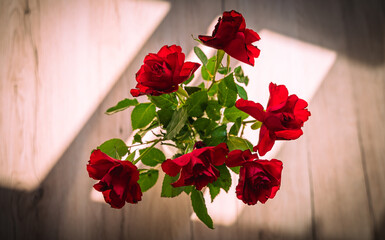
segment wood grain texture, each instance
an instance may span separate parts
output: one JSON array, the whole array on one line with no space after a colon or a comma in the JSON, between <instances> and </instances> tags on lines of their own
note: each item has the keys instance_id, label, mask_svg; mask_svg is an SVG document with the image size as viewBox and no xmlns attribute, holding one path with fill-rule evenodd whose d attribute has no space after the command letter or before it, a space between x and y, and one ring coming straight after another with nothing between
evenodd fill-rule
<instances>
[{"instance_id":1,"label":"wood grain texture","mask_svg":"<svg viewBox=\"0 0 385 240\"><path fill-rule=\"evenodd\" d=\"M26 192L14 178L0 178L0 239L385 239L385 218L385 106L385 5L381 0L363 1L269 1L233 0L199 1L177 0L170 1L170 10L150 38L139 47L130 59L121 58L122 68L105 69L106 45L119 52L119 41L110 32L126 33L116 25L130 14L123 12L126 1L10 1L0 0L0 101L1 105L0 130L0 171L7 171L8 176L16 176L27 172L37 179L41 139L37 136L44 133L55 136L52 121L59 121L73 136L63 148L58 161L37 187ZM236 9L244 15L248 26L256 30L267 29L292 38L335 51L338 57L308 106L313 115L305 125L304 134L299 140L286 143L276 157L284 162L282 186L275 198L264 204L238 209L240 215L232 226L217 226L212 232L199 222L189 220L192 212L189 198L183 195L174 199L159 198L161 182L144 194L142 201L136 205L127 205L121 210L112 209L106 204L91 200L90 193L94 181L88 177L85 167L91 150L105 140L113 137L128 138L132 132L128 122L130 110L110 116L103 115L106 109L127 96L129 91L135 84L133 77L148 53L157 51L165 44L180 44L187 55L195 44L191 37L207 31L207 26L225 9ZM80 85L89 83L78 77L79 90L68 90L61 81L61 73L71 70L79 76L92 76L99 80L92 89L99 91L102 85L97 75L104 71L115 71L116 84L94 103L78 129L66 125L66 118L59 120L60 112L65 115L71 113L67 104L69 97L81 95ZM76 53L86 47L92 62ZM76 58L61 58L67 50L75 53ZM75 69L68 69L72 62L79 66ZM87 68L94 63L98 66L94 69ZM54 102L55 96L60 96L60 101ZM64 30L72 31L63 35Z\"/></svg>"}]
</instances>

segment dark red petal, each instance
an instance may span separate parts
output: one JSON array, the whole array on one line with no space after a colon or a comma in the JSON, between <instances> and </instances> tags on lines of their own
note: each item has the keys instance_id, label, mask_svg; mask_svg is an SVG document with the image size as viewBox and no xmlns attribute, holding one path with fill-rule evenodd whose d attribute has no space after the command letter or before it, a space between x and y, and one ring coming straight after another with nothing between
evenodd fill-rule
<instances>
[{"instance_id":1,"label":"dark red petal","mask_svg":"<svg viewBox=\"0 0 385 240\"><path fill-rule=\"evenodd\" d=\"M228 155L229 151L228 147L226 143L222 143L213 148L213 159L211 159L212 164L216 166L219 166L224 164L226 160L226 156Z\"/></svg>"},{"instance_id":2,"label":"dark red petal","mask_svg":"<svg viewBox=\"0 0 385 240\"><path fill-rule=\"evenodd\" d=\"M265 117L265 112L261 104L253 102L254 101L245 100L241 98L236 102L235 106L240 110L248 114L253 117L259 121L263 122Z\"/></svg>"},{"instance_id":3,"label":"dark red petal","mask_svg":"<svg viewBox=\"0 0 385 240\"><path fill-rule=\"evenodd\" d=\"M250 44L256 41L259 41L260 40L260 36L254 31L251 29L245 29L245 42L246 44Z\"/></svg>"},{"instance_id":4,"label":"dark red petal","mask_svg":"<svg viewBox=\"0 0 385 240\"><path fill-rule=\"evenodd\" d=\"M230 41L229 42L223 49L225 52L234 58L240 61L251 65L247 52L247 48L246 47L244 34L240 32L238 32L237 34L236 32L235 38Z\"/></svg>"},{"instance_id":5,"label":"dark red petal","mask_svg":"<svg viewBox=\"0 0 385 240\"><path fill-rule=\"evenodd\" d=\"M308 104L305 100L299 99L298 100L294 108L294 113L295 117L303 122L306 122L311 114L307 109L305 109L308 105Z\"/></svg>"},{"instance_id":6,"label":"dark red petal","mask_svg":"<svg viewBox=\"0 0 385 240\"><path fill-rule=\"evenodd\" d=\"M267 160L257 160L256 163L260 164L263 169L271 175L271 177L275 177L273 178L280 183L282 170L283 168L283 164L280 160L274 159L273 159L269 161Z\"/></svg>"},{"instance_id":7,"label":"dark red petal","mask_svg":"<svg viewBox=\"0 0 385 240\"><path fill-rule=\"evenodd\" d=\"M265 127L267 126L262 125L260 132L259 141L259 143L255 146L253 150L259 152L260 156L264 156L267 152L271 150L275 142L275 138L271 138L269 130Z\"/></svg>"},{"instance_id":8,"label":"dark red petal","mask_svg":"<svg viewBox=\"0 0 385 240\"><path fill-rule=\"evenodd\" d=\"M157 55L162 58L166 58L168 55L176 52L177 53L181 53L182 51L181 47L179 46L174 45L170 46L165 45L158 51Z\"/></svg>"},{"instance_id":9,"label":"dark red petal","mask_svg":"<svg viewBox=\"0 0 385 240\"><path fill-rule=\"evenodd\" d=\"M304 132L300 129L291 129L289 130L275 131L275 134L277 138L280 138L290 140L298 139L303 133Z\"/></svg>"},{"instance_id":10,"label":"dark red petal","mask_svg":"<svg viewBox=\"0 0 385 240\"><path fill-rule=\"evenodd\" d=\"M285 106L288 96L288 91L286 87L287 86L281 85L277 86L276 84L270 83L269 88L270 94L270 98L268 104L267 111L275 111Z\"/></svg>"},{"instance_id":11,"label":"dark red petal","mask_svg":"<svg viewBox=\"0 0 385 240\"><path fill-rule=\"evenodd\" d=\"M180 172L181 168L181 167L174 163L174 161L170 159L169 159L164 162L163 162L161 166L163 171L167 174L171 176L175 176Z\"/></svg>"},{"instance_id":12,"label":"dark red petal","mask_svg":"<svg viewBox=\"0 0 385 240\"><path fill-rule=\"evenodd\" d=\"M229 167L235 167L240 166L245 162L242 156L243 156L243 151L238 149L231 151L228 155L228 157L226 161L226 165Z\"/></svg>"},{"instance_id":13,"label":"dark red petal","mask_svg":"<svg viewBox=\"0 0 385 240\"><path fill-rule=\"evenodd\" d=\"M101 150L98 149L93 151L90 157L89 163L87 166L87 170L89 174L89 177L98 180L102 179L104 176L110 169L111 168L117 164L117 160L110 157L106 154L101 151Z\"/></svg>"}]
</instances>

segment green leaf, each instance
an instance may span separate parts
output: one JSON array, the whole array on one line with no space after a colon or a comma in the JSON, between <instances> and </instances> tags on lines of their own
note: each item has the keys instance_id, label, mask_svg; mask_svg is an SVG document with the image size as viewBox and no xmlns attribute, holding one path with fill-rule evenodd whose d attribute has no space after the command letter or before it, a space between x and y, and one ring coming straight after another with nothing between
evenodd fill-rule
<instances>
[{"instance_id":1,"label":"green leaf","mask_svg":"<svg viewBox=\"0 0 385 240\"><path fill-rule=\"evenodd\" d=\"M183 127L184 126L188 116L187 111L187 109L183 107L183 108L176 110L173 114L170 122L167 127L167 133L165 137L165 139L171 139L175 137Z\"/></svg>"},{"instance_id":2,"label":"green leaf","mask_svg":"<svg viewBox=\"0 0 385 240\"><path fill-rule=\"evenodd\" d=\"M167 128L168 125L171 120L172 116L174 112L174 110L170 108L164 108L157 111L158 118L160 122L163 126L165 128Z\"/></svg>"},{"instance_id":3,"label":"green leaf","mask_svg":"<svg viewBox=\"0 0 385 240\"><path fill-rule=\"evenodd\" d=\"M237 136L239 132L241 125L242 120L241 117L238 117L235 122L230 129L229 134L231 134Z\"/></svg>"},{"instance_id":4,"label":"green leaf","mask_svg":"<svg viewBox=\"0 0 385 240\"><path fill-rule=\"evenodd\" d=\"M195 46L194 49L194 51L197 56L203 64L204 65L206 65L208 61L207 57L203 51L198 47Z\"/></svg>"},{"instance_id":5,"label":"green leaf","mask_svg":"<svg viewBox=\"0 0 385 240\"><path fill-rule=\"evenodd\" d=\"M206 65L201 67L201 71L202 77L204 80L211 80L210 75L213 75L215 67L216 61L216 56L213 56L213 57L209 59Z\"/></svg>"},{"instance_id":6,"label":"green leaf","mask_svg":"<svg viewBox=\"0 0 385 240\"><path fill-rule=\"evenodd\" d=\"M244 73L241 67L242 66L238 66L238 67L234 69L234 74L236 79L239 83L243 83L247 86L249 81L248 77L243 75L245 74Z\"/></svg>"},{"instance_id":7,"label":"green leaf","mask_svg":"<svg viewBox=\"0 0 385 240\"><path fill-rule=\"evenodd\" d=\"M122 157L128 153L128 148L124 142L120 139L115 138L107 141L100 145L97 149L99 149L104 153L113 158L118 159L120 160Z\"/></svg>"},{"instance_id":8,"label":"green leaf","mask_svg":"<svg viewBox=\"0 0 385 240\"><path fill-rule=\"evenodd\" d=\"M177 176L173 177L169 176L170 175L165 174L163 182L162 187L161 197L167 197L169 198L178 196L184 189L183 187L178 187L176 188L171 185L171 183L174 183L179 177L179 173Z\"/></svg>"},{"instance_id":9,"label":"green leaf","mask_svg":"<svg viewBox=\"0 0 385 240\"><path fill-rule=\"evenodd\" d=\"M220 111L222 107L218 102L219 101L213 100L209 100L207 105L206 112L209 118L215 121L220 119L221 117L221 113Z\"/></svg>"},{"instance_id":10,"label":"green leaf","mask_svg":"<svg viewBox=\"0 0 385 240\"><path fill-rule=\"evenodd\" d=\"M224 115L228 121L233 122L235 122L239 116L242 120L246 119L249 115L246 113L240 110L234 106L233 107L227 108L225 109L224 114Z\"/></svg>"},{"instance_id":11,"label":"green leaf","mask_svg":"<svg viewBox=\"0 0 385 240\"><path fill-rule=\"evenodd\" d=\"M242 66L239 66L235 68L234 71L234 75L237 76L242 76L243 78L244 74L244 73L241 67Z\"/></svg>"},{"instance_id":12,"label":"green leaf","mask_svg":"<svg viewBox=\"0 0 385 240\"><path fill-rule=\"evenodd\" d=\"M262 124L262 122L256 121L255 123L251 125L251 129L256 130L260 128Z\"/></svg>"},{"instance_id":13,"label":"green leaf","mask_svg":"<svg viewBox=\"0 0 385 240\"><path fill-rule=\"evenodd\" d=\"M225 75L229 73L230 71L231 73L231 68L229 68L229 71L228 71L226 66L222 67L220 67L218 68L218 72L223 75Z\"/></svg>"},{"instance_id":14,"label":"green leaf","mask_svg":"<svg viewBox=\"0 0 385 240\"><path fill-rule=\"evenodd\" d=\"M136 151L135 151L131 153L130 153L126 159L124 160L128 161L133 162L134 159L136 154Z\"/></svg>"},{"instance_id":15,"label":"green leaf","mask_svg":"<svg viewBox=\"0 0 385 240\"><path fill-rule=\"evenodd\" d=\"M214 83L208 92L209 97L210 96L214 96L218 91L218 83Z\"/></svg>"},{"instance_id":16,"label":"green leaf","mask_svg":"<svg viewBox=\"0 0 385 240\"><path fill-rule=\"evenodd\" d=\"M208 227L212 229L214 229L213 226L213 222L211 218L208 214L204 199L202 192L195 189L193 189L191 193L191 200L193 209L199 219Z\"/></svg>"},{"instance_id":17,"label":"green leaf","mask_svg":"<svg viewBox=\"0 0 385 240\"><path fill-rule=\"evenodd\" d=\"M234 74L230 74L221 81L218 86L218 101L221 105L226 107L230 107L234 106L236 99L237 99L238 91L234 82L233 75Z\"/></svg>"},{"instance_id":18,"label":"green leaf","mask_svg":"<svg viewBox=\"0 0 385 240\"><path fill-rule=\"evenodd\" d=\"M219 126L214 129L211 134L211 138L208 139L204 142L209 146L215 146L221 143L226 141L227 137L227 134L226 125L221 125L223 126Z\"/></svg>"},{"instance_id":19,"label":"green leaf","mask_svg":"<svg viewBox=\"0 0 385 240\"><path fill-rule=\"evenodd\" d=\"M151 148L147 153L141 160L143 164L153 167L160 163L164 162L166 160L165 156L162 151L156 148ZM144 148L146 149L141 149L139 150L140 154L141 154L149 148Z\"/></svg>"},{"instance_id":20,"label":"green leaf","mask_svg":"<svg viewBox=\"0 0 385 240\"><path fill-rule=\"evenodd\" d=\"M239 97L241 97L243 99L247 100L248 98L246 90L241 86L237 84L236 85Z\"/></svg>"},{"instance_id":21,"label":"green leaf","mask_svg":"<svg viewBox=\"0 0 385 240\"><path fill-rule=\"evenodd\" d=\"M221 64L223 58L225 53L224 51L219 49L220 50L217 50L216 64L215 67L213 74L216 73Z\"/></svg>"},{"instance_id":22,"label":"green leaf","mask_svg":"<svg viewBox=\"0 0 385 240\"><path fill-rule=\"evenodd\" d=\"M192 74L187 80L182 83L182 84L187 85L193 80L194 76L194 74Z\"/></svg>"},{"instance_id":23,"label":"green leaf","mask_svg":"<svg viewBox=\"0 0 385 240\"><path fill-rule=\"evenodd\" d=\"M198 118L193 124L194 128L198 131L205 131L207 129L211 122L209 119L205 118Z\"/></svg>"},{"instance_id":24,"label":"green leaf","mask_svg":"<svg viewBox=\"0 0 385 240\"><path fill-rule=\"evenodd\" d=\"M230 168L234 173L239 174L240 172L240 166L236 166L238 167L230 167Z\"/></svg>"},{"instance_id":25,"label":"green leaf","mask_svg":"<svg viewBox=\"0 0 385 240\"><path fill-rule=\"evenodd\" d=\"M215 198L220 192L220 187L215 186L211 183L208 184L208 185L211 198L211 202L213 202Z\"/></svg>"},{"instance_id":26,"label":"green leaf","mask_svg":"<svg viewBox=\"0 0 385 240\"><path fill-rule=\"evenodd\" d=\"M190 194L193 188L193 186L184 186L184 191L188 196Z\"/></svg>"},{"instance_id":27,"label":"green leaf","mask_svg":"<svg viewBox=\"0 0 385 240\"><path fill-rule=\"evenodd\" d=\"M213 183L214 186L219 187L223 189L224 189L227 193L230 188L232 180L231 177L230 173L228 169L225 164L224 164L220 166L216 166L216 167L220 172L220 177L214 182Z\"/></svg>"},{"instance_id":28,"label":"green leaf","mask_svg":"<svg viewBox=\"0 0 385 240\"><path fill-rule=\"evenodd\" d=\"M186 85L185 89L188 94L188 95L192 95L192 94L201 90L201 88L199 87L191 86L193 87L187 86Z\"/></svg>"},{"instance_id":29,"label":"green leaf","mask_svg":"<svg viewBox=\"0 0 385 240\"><path fill-rule=\"evenodd\" d=\"M200 91L193 93L187 100L185 106L186 106L188 115L192 117L201 117L203 114L205 109L206 109L208 101L208 96L206 91Z\"/></svg>"},{"instance_id":30,"label":"green leaf","mask_svg":"<svg viewBox=\"0 0 385 240\"><path fill-rule=\"evenodd\" d=\"M157 170L147 170L149 171L140 174L139 178L138 183L140 186L142 192L145 192L155 185L157 181L159 175L159 171Z\"/></svg>"},{"instance_id":31,"label":"green leaf","mask_svg":"<svg viewBox=\"0 0 385 240\"><path fill-rule=\"evenodd\" d=\"M134 108L131 114L132 128L135 129L143 128L147 126L153 120L156 115L156 109L154 104L150 103L141 103Z\"/></svg>"},{"instance_id":32,"label":"green leaf","mask_svg":"<svg viewBox=\"0 0 385 240\"><path fill-rule=\"evenodd\" d=\"M246 139L234 136L229 136L229 138L227 140L227 144L230 151L232 151L236 149L245 150L250 149L252 152L253 146L247 139L246 141Z\"/></svg>"},{"instance_id":33,"label":"green leaf","mask_svg":"<svg viewBox=\"0 0 385 240\"><path fill-rule=\"evenodd\" d=\"M135 99L127 99L127 98L123 100L117 103L118 104L114 106L108 109L107 108L106 114L110 115L111 114L121 111L122 111L130 107L130 106L134 106L138 105L138 101Z\"/></svg>"},{"instance_id":34,"label":"green leaf","mask_svg":"<svg viewBox=\"0 0 385 240\"><path fill-rule=\"evenodd\" d=\"M137 133L134 135L133 145L135 143L142 143L142 136Z\"/></svg>"},{"instance_id":35,"label":"green leaf","mask_svg":"<svg viewBox=\"0 0 385 240\"><path fill-rule=\"evenodd\" d=\"M152 103L154 103L157 107L162 109L165 108L169 108L176 109L178 102L176 98L175 94L163 94L159 96L148 96L148 97Z\"/></svg>"}]
</instances>

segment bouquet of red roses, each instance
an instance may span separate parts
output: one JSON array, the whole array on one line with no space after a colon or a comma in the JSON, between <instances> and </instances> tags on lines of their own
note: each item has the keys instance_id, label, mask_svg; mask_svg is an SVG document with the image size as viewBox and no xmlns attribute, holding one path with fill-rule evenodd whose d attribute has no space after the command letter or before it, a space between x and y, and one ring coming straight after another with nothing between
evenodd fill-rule
<instances>
[{"instance_id":1,"label":"bouquet of red roses","mask_svg":"<svg viewBox=\"0 0 385 240\"><path fill-rule=\"evenodd\" d=\"M158 53L151 53L146 56L143 64L136 74L137 86L129 92L134 98L146 94L149 101L140 103L135 99L124 99L115 106L108 109L106 113L111 114L132 107L131 119L132 127L136 132L131 146L127 146L124 141L117 139L108 140L95 149L91 154L87 169L90 177L100 181L93 186L102 193L106 202L114 208L121 208L127 203L136 203L141 200L143 193L156 184L160 168L165 172L161 193L161 197L175 197L183 192L190 196L193 209L200 220L212 229L214 224L207 212L202 190L208 187L212 201L219 194L220 190L228 191L232 182L230 170L240 175L236 191L237 198L249 205L254 205L259 201L264 204L269 198L273 198L280 187L283 164L278 159L264 160L259 158L271 150L276 140L291 140L299 138L303 133L301 129L310 116L306 101L289 94L286 86L269 83L270 96L266 109L261 104L248 100L247 93L242 85L248 86L249 79L238 66L233 71L230 66L231 57L254 67L254 60L260 55L260 50L252 44L261 39L256 32L247 28L243 16L235 11L223 12L210 37L201 35L196 40L205 45L217 49L216 55L208 59L200 48L194 46L194 51L201 63L187 62L180 46L162 46ZM253 130L259 129L259 143L254 147L243 135L243 130L249 124ZM155 146L166 145L176 148L175 155L170 159L166 159L164 153ZM200 66L203 82L197 86L188 86ZM148 133L154 135L154 140L143 142L142 138ZM142 163L143 169L135 166L138 162ZM245 120L250 116L253 120ZM139 147L143 149L132 150Z\"/></svg>"}]
</instances>

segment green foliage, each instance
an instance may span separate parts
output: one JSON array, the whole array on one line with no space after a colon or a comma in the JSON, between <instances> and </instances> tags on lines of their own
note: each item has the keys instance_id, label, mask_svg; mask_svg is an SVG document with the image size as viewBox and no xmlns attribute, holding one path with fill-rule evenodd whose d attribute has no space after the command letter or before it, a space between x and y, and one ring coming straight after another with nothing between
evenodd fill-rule
<instances>
[{"instance_id":1,"label":"green foliage","mask_svg":"<svg viewBox=\"0 0 385 240\"><path fill-rule=\"evenodd\" d=\"M151 123L154 118L156 115L156 109L154 104L150 103L141 103L136 106L132 112L131 116L132 126L133 129L137 129L146 127L149 123Z\"/></svg>"},{"instance_id":2,"label":"green foliage","mask_svg":"<svg viewBox=\"0 0 385 240\"><path fill-rule=\"evenodd\" d=\"M141 154L148 149L148 152L145 154L141 160L143 164L153 167L165 161L166 160L165 156L162 151L156 148L147 148L139 150L140 154Z\"/></svg>"},{"instance_id":3,"label":"green foliage","mask_svg":"<svg viewBox=\"0 0 385 240\"><path fill-rule=\"evenodd\" d=\"M203 90L199 87L192 86L186 86L185 89L188 94L188 95L192 95L192 94L201 90Z\"/></svg>"},{"instance_id":4,"label":"green foliage","mask_svg":"<svg viewBox=\"0 0 385 240\"><path fill-rule=\"evenodd\" d=\"M202 192L195 189L193 189L191 193L191 200L193 209L199 219L208 227L212 229L214 229L213 224L213 222L211 218L208 214L204 199Z\"/></svg>"},{"instance_id":5,"label":"green foliage","mask_svg":"<svg viewBox=\"0 0 385 240\"><path fill-rule=\"evenodd\" d=\"M111 114L121 111L122 111L130 107L131 106L135 106L139 104L137 100L135 99L127 99L127 98L123 100L118 102L117 105L114 106L108 109L107 108L106 114L110 115Z\"/></svg>"},{"instance_id":6,"label":"green foliage","mask_svg":"<svg viewBox=\"0 0 385 240\"><path fill-rule=\"evenodd\" d=\"M120 139L115 138L107 141L106 141L98 147L96 148L99 149L104 153L113 158L118 159L120 160L122 157L128 153L128 148L124 142Z\"/></svg>"},{"instance_id":7,"label":"green foliage","mask_svg":"<svg viewBox=\"0 0 385 240\"><path fill-rule=\"evenodd\" d=\"M242 122L242 118L240 117L238 117L230 129L229 134L236 136L238 135Z\"/></svg>"},{"instance_id":8,"label":"green foliage","mask_svg":"<svg viewBox=\"0 0 385 240\"><path fill-rule=\"evenodd\" d=\"M138 183L140 186L142 192L146 192L148 190L156 184L158 178L159 172L158 170L152 170L149 170L140 174L139 178Z\"/></svg>"},{"instance_id":9,"label":"green foliage","mask_svg":"<svg viewBox=\"0 0 385 240\"><path fill-rule=\"evenodd\" d=\"M248 149L252 150L253 146L247 139L242 138L234 136L229 136L229 137L227 140L227 144L230 151L238 149L243 150L243 151Z\"/></svg>"},{"instance_id":10,"label":"green foliage","mask_svg":"<svg viewBox=\"0 0 385 240\"><path fill-rule=\"evenodd\" d=\"M171 185L171 183L174 183L179 177L179 173L177 176L173 177L169 176L170 175L165 174L163 181L161 195L161 197L166 197L170 198L175 197L181 194L182 191L183 193L184 188L182 187L178 187L176 188Z\"/></svg>"},{"instance_id":11,"label":"green foliage","mask_svg":"<svg viewBox=\"0 0 385 240\"><path fill-rule=\"evenodd\" d=\"M218 102L219 101L213 100L209 100L207 104L206 112L208 116L208 117L215 121L220 119L221 117L221 113L220 111L222 107Z\"/></svg>"},{"instance_id":12,"label":"green foliage","mask_svg":"<svg viewBox=\"0 0 385 240\"><path fill-rule=\"evenodd\" d=\"M216 62L216 56L213 56L213 57L209 59L206 65L201 67L201 71L202 77L204 80L211 80L211 76L214 74Z\"/></svg>"},{"instance_id":13,"label":"green foliage","mask_svg":"<svg viewBox=\"0 0 385 240\"><path fill-rule=\"evenodd\" d=\"M167 133L165 137L165 139L171 139L175 137L183 127L184 126L188 116L186 108L182 108L175 111L174 112L170 121L167 127Z\"/></svg>"},{"instance_id":14,"label":"green foliage","mask_svg":"<svg viewBox=\"0 0 385 240\"><path fill-rule=\"evenodd\" d=\"M133 143L142 143L142 136L141 135L137 133L137 134L134 135L134 138Z\"/></svg>"},{"instance_id":15,"label":"green foliage","mask_svg":"<svg viewBox=\"0 0 385 240\"><path fill-rule=\"evenodd\" d=\"M233 74L230 74L221 81L218 86L218 98L219 104L226 107L230 107L234 106L236 99L237 99L238 91L234 82Z\"/></svg>"},{"instance_id":16,"label":"green foliage","mask_svg":"<svg viewBox=\"0 0 385 240\"><path fill-rule=\"evenodd\" d=\"M178 105L178 101L174 93L170 94L165 94L158 96L148 96L148 97L152 103L154 103L157 107L162 109L167 108L176 109L177 105Z\"/></svg>"},{"instance_id":17,"label":"green foliage","mask_svg":"<svg viewBox=\"0 0 385 240\"><path fill-rule=\"evenodd\" d=\"M236 83L236 87L238 92L239 97L241 97L243 99L248 100L248 98L246 90L241 86L237 84Z\"/></svg>"},{"instance_id":18,"label":"green foliage","mask_svg":"<svg viewBox=\"0 0 385 240\"><path fill-rule=\"evenodd\" d=\"M188 115L192 117L199 117L203 115L205 109L206 109L208 101L208 96L206 91L200 91L193 93L187 100L185 106L186 106Z\"/></svg>"},{"instance_id":19,"label":"green foliage","mask_svg":"<svg viewBox=\"0 0 385 240\"><path fill-rule=\"evenodd\" d=\"M262 124L262 122L256 121L255 123L251 125L251 129L256 130L260 128Z\"/></svg>"},{"instance_id":20,"label":"green foliage","mask_svg":"<svg viewBox=\"0 0 385 240\"><path fill-rule=\"evenodd\" d=\"M215 146L221 143L226 141L227 137L227 129L226 125L222 125L217 127L211 132L211 137L205 140L204 142L209 146Z\"/></svg>"},{"instance_id":21,"label":"green foliage","mask_svg":"<svg viewBox=\"0 0 385 240\"><path fill-rule=\"evenodd\" d=\"M211 202L213 202L215 198L220 192L220 187L215 186L211 183L208 184L208 185L211 198Z\"/></svg>"},{"instance_id":22,"label":"green foliage","mask_svg":"<svg viewBox=\"0 0 385 240\"><path fill-rule=\"evenodd\" d=\"M231 184L232 182L230 173L228 169L224 163L223 165L215 167L220 171L220 176L216 181L212 183L215 186L224 189L227 193L231 186Z\"/></svg>"},{"instance_id":23,"label":"green foliage","mask_svg":"<svg viewBox=\"0 0 385 240\"><path fill-rule=\"evenodd\" d=\"M239 116L242 120L243 120L247 118L249 115L246 113L240 110L234 106L233 107L227 108L225 109L224 114L224 115L229 122L235 122Z\"/></svg>"},{"instance_id":24,"label":"green foliage","mask_svg":"<svg viewBox=\"0 0 385 240\"><path fill-rule=\"evenodd\" d=\"M194 51L198 58L199 58L203 65L207 65L208 60L206 55L204 53L200 48L195 46L194 49Z\"/></svg>"},{"instance_id":25,"label":"green foliage","mask_svg":"<svg viewBox=\"0 0 385 240\"><path fill-rule=\"evenodd\" d=\"M194 74L192 74L186 81L182 83L182 84L186 85L190 83L194 78Z\"/></svg>"},{"instance_id":26,"label":"green foliage","mask_svg":"<svg viewBox=\"0 0 385 240\"><path fill-rule=\"evenodd\" d=\"M234 69L234 75L236 79L239 83L244 83L247 87L249 80L250 79L246 76L244 76L244 73L241 67L242 66L239 66Z\"/></svg>"},{"instance_id":27,"label":"green foliage","mask_svg":"<svg viewBox=\"0 0 385 240\"><path fill-rule=\"evenodd\" d=\"M172 116L174 112L174 110L170 108L164 108L159 110L158 109L157 113L159 121L163 126L164 128L168 128L167 127L172 118Z\"/></svg>"}]
</instances>

